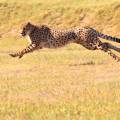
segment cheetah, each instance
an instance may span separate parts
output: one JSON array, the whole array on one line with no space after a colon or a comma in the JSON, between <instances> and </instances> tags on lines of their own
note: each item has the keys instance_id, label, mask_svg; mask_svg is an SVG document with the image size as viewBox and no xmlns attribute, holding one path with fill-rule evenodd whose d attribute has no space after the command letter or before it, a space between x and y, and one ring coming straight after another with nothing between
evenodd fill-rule
<instances>
[{"instance_id":1,"label":"cheetah","mask_svg":"<svg viewBox=\"0 0 120 120\"><path fill-rule=\"evenodd\" d=\"M30 42L29 46L28 46L24 49L18 52L9 54L10 56L15 57L22 58L24 54L32 52L35 50L41 49L44 48L56 48L64 46L69 43L75 43L80 44L84 47L90 50L101 50L108 53L113 58L118 61L120 61L120 57L119 57L111 51L111 49L116 50L114 51L120 52L120 48L117 47L107 42L100 42L102 41L98 38L101 38L113 41L120 43L120 39L118 38L109 36L101 33L94 29L90 27L75 28L66 30L59 30L53 29L45 25L42 25L38 26L33 24L29 22L26 24L25 24L22 30L21 34L23 37L27 36Z\"/></svg>"}]
</instances>

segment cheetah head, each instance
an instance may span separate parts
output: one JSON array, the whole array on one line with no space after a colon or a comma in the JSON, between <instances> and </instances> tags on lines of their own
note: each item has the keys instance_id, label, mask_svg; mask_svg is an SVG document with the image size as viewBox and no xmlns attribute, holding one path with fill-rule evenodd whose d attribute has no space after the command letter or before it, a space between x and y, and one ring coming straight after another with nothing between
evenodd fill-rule
<instances>
[{"instance_id":1,"label":"cheetah head","mask_svg":"<svg viewBox=\"0 0 120 120\"><path fill-rule=\"evenodd\" d=\"M34 27L29 21L23 28L21 34L23 37L27 35L28 35L33 31Z\"/></svg>"}]
</instances>

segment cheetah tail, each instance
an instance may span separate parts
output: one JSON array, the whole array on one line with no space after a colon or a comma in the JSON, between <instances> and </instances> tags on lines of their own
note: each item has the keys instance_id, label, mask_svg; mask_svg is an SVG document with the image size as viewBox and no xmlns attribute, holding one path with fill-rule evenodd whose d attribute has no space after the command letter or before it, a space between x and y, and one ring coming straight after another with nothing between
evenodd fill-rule
<instances>
[{"instance_id":1,"label":"cheetah tail","mask_svg":"<svg viewBox=\"0 0 120 120\"><path fill-rule=\"evenodd\" d=\"M95 30L95 31L98 35L98 37L112 41L119 43L120 43L120 38L113 37L102 33Z\"/></svg>"}]
</instances>

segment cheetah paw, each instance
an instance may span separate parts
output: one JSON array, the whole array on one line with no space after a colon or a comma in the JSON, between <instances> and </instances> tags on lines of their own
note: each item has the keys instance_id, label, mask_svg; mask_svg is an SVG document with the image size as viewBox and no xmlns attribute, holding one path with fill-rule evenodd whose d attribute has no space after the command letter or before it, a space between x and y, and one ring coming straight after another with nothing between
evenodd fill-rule
<instances>
[{"instance_id":1,"label":"cheetah paw","mask_svg":"<svg viewBox=\"0 0 120 120\"><path fill-rule=\"evenodd\" d=\"M8 55L12 56L10 57L17 57L17 55L12 53Z\"/></svg>"}]
</instances>

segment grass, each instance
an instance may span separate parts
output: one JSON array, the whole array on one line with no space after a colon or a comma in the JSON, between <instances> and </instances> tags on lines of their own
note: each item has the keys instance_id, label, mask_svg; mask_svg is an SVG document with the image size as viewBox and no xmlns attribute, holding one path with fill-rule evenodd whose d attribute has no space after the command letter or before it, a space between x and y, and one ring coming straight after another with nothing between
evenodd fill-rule
<instances>
[{"instance_id":1,"label":"grass","mask_svg":"<svg viewBox=\"0 0 120 120\"><path fill-rule=\"evenodd\" d=\"M0 119L3 120L120 120L120 77L119 75L120 71L119 67L120 63L112 60L107 54L100 51L91 51L87 50L81 46L73 44L67 46L62 48L56 49L45 49L34 52L30 54L25 55L22 59L11 58L8 54L14 51L19 50L23 48L28 44L25 38L19 39L18 32L20 28L21 24L28 20L30 20L36 23L47 24L54 27L63 28L63 27L67 28L76 26L89 25L93 26L103 32L119 36L119 18L120 20L119 12L119 8L120 2L117 0L111 0L108 4L108 0L101 1L91 0L91 2L87 0L74 0L76 1L68 0L54 0L51 2L47 0L45 2L42 0L36 0L34 3L34 0L28 1L20 0L22 1L10 0L8 1L4 0L0 0L0 11L1 9L0 18L0 29L2 36L0 40L0 109Z\"/></svg>"},{"instance_id":2,"label":"grass","mask_svg":"<svg viewBox=\"0 0 120 120\"><path fill-rule=\"evenodd\" d=\"M119 22L120 18L119 11L119 7L120 3L119 0L113 0L109 2L108 1L108 0L101 1L101 0L98 1L94 0L89 1L87 0L74 0L76 1L68 0L53 0L52 2L48 0L45 2L42 0L36 0L34 3L34 0L27 1L21 0L22 1L11 0L7 1L5 0L1 0L0 3L0 12L1 10L0 19L0 26L1 24L0 30L2 33L13 30L20 28L20 25L24 23L24 22L31 21L34 23L42 24L46 24L53 27L62 28L67 28L77 26L89 25L94 27L102 31L110 33L110 32L106 30L115 31L119 30ZM115 33L114 31L113 35L120 35ZM70 17L73 16L75 17ZM4 32L3 31L4 28Z\"/></svg>"},{"instance_id":3,"label":"grass","mask_svg":"<svg viewBox=\"0 0 120 120\"><path fill-rule=\"evenodd\" d=\"M69 120L78 120L76 119L86 120L90 119L91 120L95 119L96 120L114 120L112 119L118 120L120 117L119 111L120 109L120 96L119 92L120 82L119 71L120 71L118 66L119 64L114 61L108 56L100 51L91 52L91 51L85 49L80 46L72 44L62 48L56 50L52 50L46 49L29 54L25 56L21 59L15 59L8 56L8 53L1 53L0 62L1 62L0 79L0 119L5 120L41 120L62 120L60 119ZM10 49L10 48L7 51L22 48L22 41L19 47L16 46ZM2 51L6 51L7 48L4 46ZM1 43L5 44L6 40ZM12 45L8 42L11 47Z\"/></svg>"}]
</instances>

